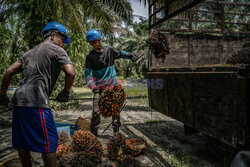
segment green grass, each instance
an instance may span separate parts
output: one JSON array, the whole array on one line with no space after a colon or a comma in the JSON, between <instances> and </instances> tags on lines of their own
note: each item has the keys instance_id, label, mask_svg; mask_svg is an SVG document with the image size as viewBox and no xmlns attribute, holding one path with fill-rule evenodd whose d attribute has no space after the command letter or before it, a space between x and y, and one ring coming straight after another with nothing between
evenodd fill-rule
<instances>
[{"instance_id":1,"label":"green grass","mask_svg":"<svg viewBox=\"0 0 250 167\"><path fill-rule=\"evenodd\" d=\"M125 91L126 93L128 98L132 97L132 99L128 99L128 101L136 103L147 104L148 104L148 93L146 88L142 89L126 89L125 87ZM75 95L75 97L80 98L87 98L85 97L92 98L93 96L93 94L91 90L84 87L75 87L74 86L73 91Z\"/></svg>"}]
</instances>

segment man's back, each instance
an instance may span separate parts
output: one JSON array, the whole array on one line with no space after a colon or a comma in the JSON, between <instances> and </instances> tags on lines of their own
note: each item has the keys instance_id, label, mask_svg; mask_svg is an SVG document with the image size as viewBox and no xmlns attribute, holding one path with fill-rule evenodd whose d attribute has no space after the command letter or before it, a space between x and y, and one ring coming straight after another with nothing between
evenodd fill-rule
<instances>
[{"instance_id":1,"label":"man's back","mask_svg":"<svg viewBox=\"0 0 250 167\"><path fill-rule=\"evenodd\" d=\"M21 63L22 67L22 80L13 97L12 102L14 106L28 107L32 107L49 108L49 103L48 99L51 92L53 88L60 73L61 69L60 67L65 64L72 64L67 54L64 49L48 41L45 41L27 52L20 58L17 62Z\"/></svg>"}]
</instances>

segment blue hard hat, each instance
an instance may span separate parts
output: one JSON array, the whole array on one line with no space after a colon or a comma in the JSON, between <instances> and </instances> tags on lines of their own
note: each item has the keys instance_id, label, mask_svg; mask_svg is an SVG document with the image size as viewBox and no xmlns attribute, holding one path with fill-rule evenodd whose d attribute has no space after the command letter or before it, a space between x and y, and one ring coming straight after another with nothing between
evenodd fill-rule
<instances>
[{"instance_id":1,"label":"blue hard hat","mask_svg":"<svg viewBox=\"0 0 250 167\"><path fill-rule=\"evenodd\" d=\"M64 42L64 44L68 44L70 42L70 38L68 37L66 28L61 24L56 22L52 22L48 23L43 29L42 32L41 32L43 36L50 30L57 30L57 32L61 35L62 35L66 38Z\"/></svg>"},{"instance_id":2,"label":"blue hard hat","mask_svg":"<svg viewBox=\"0 0 250 167\"><path fill-rule=\"evenodd\" d=\"M93 41L94 40L102 39L104 36L100 34L97 30L89 30L86 35L87 37L87 42Z\"/></svg>"}]
</instances>

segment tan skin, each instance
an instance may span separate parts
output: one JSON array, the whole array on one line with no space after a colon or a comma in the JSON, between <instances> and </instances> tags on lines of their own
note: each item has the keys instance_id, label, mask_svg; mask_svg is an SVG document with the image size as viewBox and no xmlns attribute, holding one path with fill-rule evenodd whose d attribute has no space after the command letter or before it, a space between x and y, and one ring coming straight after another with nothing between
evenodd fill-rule
<instances>
[{"instance_id":1,"label":"tan skin","mask_svg":"<svg viewBox=\"0 0 250 167\"><path fill-rule=\"evenodd\" d=\"M93 48L96 52L101 52L99 53L103 52L102 41L102 39L97 40L91 41L89 43Z\"/></svg>"},{"instance_id":2,"label":"tan skin","mask_svg":"<svg viewBox=\"0 0 250 167\"><path fill-rule=\"evenodd\" d=\"M6 94L7 91L12 77L17 74L22 72L22 68L21 63L14 62L6 71L2 82L1 90L1 94ZM69 91L70 91L71 87L72 87L75 75L75 74L73 66L74 65L68 64L64 65L60 68L65 72L66 77L65 78L65 85L64 90ZM32 165L31 160L30 151L23 150L19 149L18 152L23 167L31 167ZM56 153L54 152L52 153L43 153L42 155L44 163L46 167L56 167ZM46 39L47 40L48 40L52 43L61 47L65 46L63 42L65 39L66 38L54 32L52 32L51 36Z\"/></svg>"}]
</instances>

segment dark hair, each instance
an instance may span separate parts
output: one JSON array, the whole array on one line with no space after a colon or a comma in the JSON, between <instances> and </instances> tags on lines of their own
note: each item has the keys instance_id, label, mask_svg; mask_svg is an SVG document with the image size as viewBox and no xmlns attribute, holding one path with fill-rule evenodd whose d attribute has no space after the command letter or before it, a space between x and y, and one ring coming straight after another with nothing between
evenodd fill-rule
<instances>
[{"instance_id":1,"label":"dark hair","mask_svg":"<svg viewBox=\"0 0 250 167\"><path fill-rule=\"evenodd\" d=\"M45 31L43 34L43 38L45 39L48 37L52 34L52 32L54 32L60 35L62 35L62 34L60 34L60 31L52 29L52 30ZM63 36L64 36L64 35Z\"/></svg>"}]
</instances>

